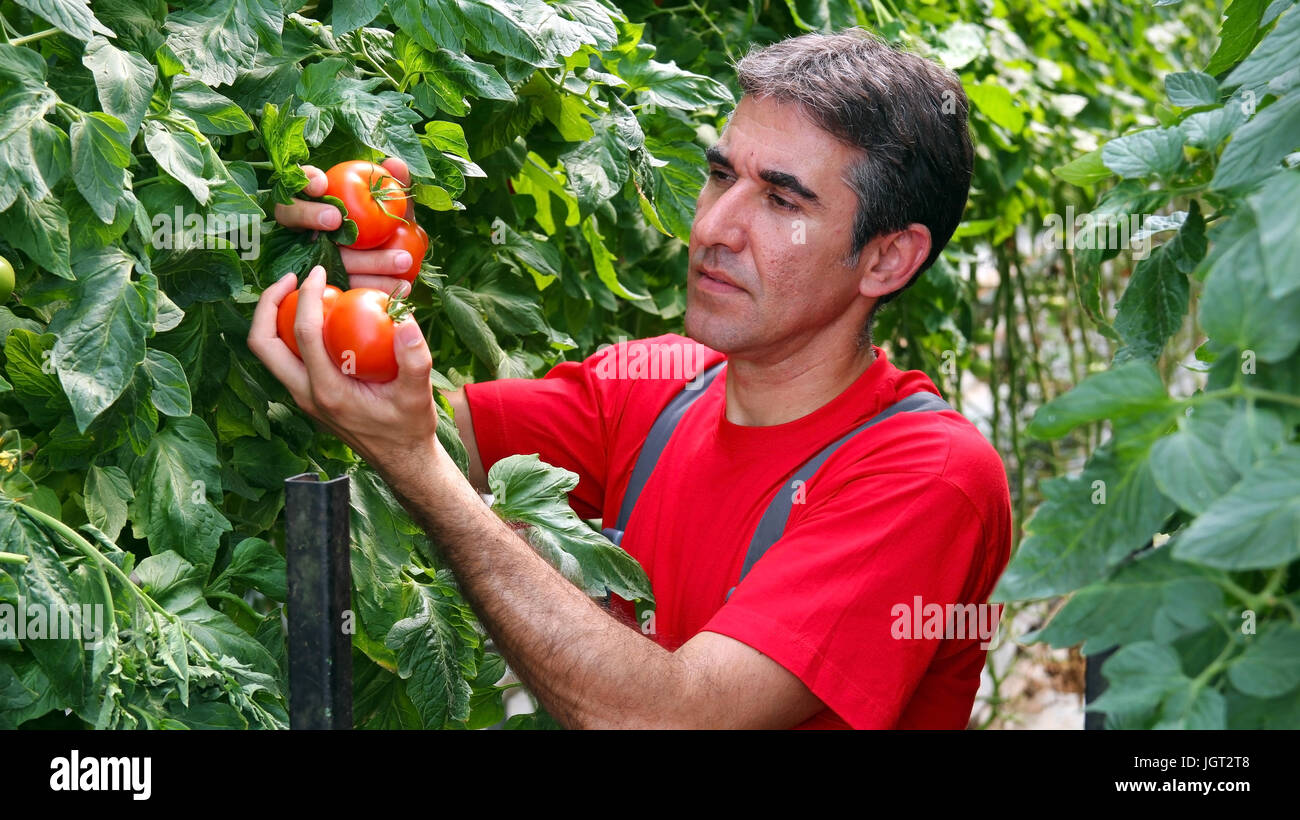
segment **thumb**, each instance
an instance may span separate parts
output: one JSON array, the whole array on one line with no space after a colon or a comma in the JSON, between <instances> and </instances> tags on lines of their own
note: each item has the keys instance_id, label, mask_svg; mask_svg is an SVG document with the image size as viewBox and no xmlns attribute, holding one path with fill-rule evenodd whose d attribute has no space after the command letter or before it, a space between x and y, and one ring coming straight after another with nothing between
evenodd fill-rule
<instances>
[{"instance_id":1,"label":"thumb","mask_svg":"<svg viewBox=\"0 0 1300 820\"><path fill-rule=\"evenodd\" d=\"M413 319L408 318L400 322L394 335L394 350L399 369L399 379L427 386L432 368L431 352L418 325Z\"/></svg>"}]
</instances>

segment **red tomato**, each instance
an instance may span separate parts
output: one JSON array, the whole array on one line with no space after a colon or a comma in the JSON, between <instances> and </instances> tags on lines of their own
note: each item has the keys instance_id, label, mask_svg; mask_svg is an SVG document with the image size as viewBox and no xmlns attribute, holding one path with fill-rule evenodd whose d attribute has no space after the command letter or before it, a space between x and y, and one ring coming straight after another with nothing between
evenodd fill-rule
<instances>
[{"instance_id":1,"label":"red tomato","mask_svg":"<svg viewBox=\"0 0 1300 820\"><path fill-rule=\"evenodd\" d=\"M342 293L324 324L324 343L331 357L344 373L366 382L386 382L397 378L398 368L394 348L395 321L406 309L404 303L392 301L385 291L371 288L355 288Z\"/></svg>"},{"instance_id":2,"label":"red tomato","mask_svg":"<svg viewBox=\"0 0 1300 820\"><path fill-rule=\"evenodd\" d=\"M279 305L277 317L277 328L280 339L301 359L301 354L294 333L293 327L298 303L299 291L295 290L288 295ZM322 294L322 309L324 317L328 317L342 292L339 288L327 284Z\"/></svg>"},{"instance_id":3,"label":"red tomato","mask_svg":"<svg viewBox=\"0 0 1300 820\"><path fill-rule=\"evenodd\" d=\"M356 242L341 247L363 250L375 248L387 241L398 226L403 225L407 207L408 197L401 183L380 165L362 160L339 163L326 171L327 189L324 195L338 197L348 210L348 218L356 222L359 230Z\"/></svg>"},{"instance_id":4,"label":"red tomato","mask_svg":"<svg viewBox=\"0 0 1300 820\"><path fill-rule=\"evenodd\" d=\"M413 261L411 268L404 273L396 277L411 283L415 281L429 246L429 238L427 232L416 223L400 224L389 240L379 247L383 250L405 250L410 253Z\"/></svg>"}]
</instances>

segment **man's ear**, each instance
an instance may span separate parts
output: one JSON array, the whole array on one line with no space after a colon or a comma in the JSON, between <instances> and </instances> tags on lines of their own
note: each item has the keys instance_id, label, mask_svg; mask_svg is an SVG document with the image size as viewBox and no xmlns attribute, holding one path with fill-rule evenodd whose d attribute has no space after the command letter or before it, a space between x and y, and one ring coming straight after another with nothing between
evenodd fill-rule
<instances>
[{"instance_id":1,"label":"man's ear","mask_svg":"<svg viewBox=\"0 0 1300 820\"><path fill-rule=\"evenodd\" d=\"M859 290L862 295L871 298L878 298L898 290L906 285L915 273L924 263L931 250L931 237L928 227L919 223L911 223L905 229L879 236L870 241L864 249L859 262L860 281Z\"/></svg>"}]
</instances>

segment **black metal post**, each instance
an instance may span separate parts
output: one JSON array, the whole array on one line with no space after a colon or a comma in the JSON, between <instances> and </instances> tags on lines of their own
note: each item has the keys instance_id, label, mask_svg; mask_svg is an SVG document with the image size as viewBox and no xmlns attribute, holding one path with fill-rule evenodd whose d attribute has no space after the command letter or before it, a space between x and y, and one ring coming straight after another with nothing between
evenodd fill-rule
<instances>
[{"instance_id":1,"label":"black metal post","mask_svg":"<svg viewBox=\"0 0 1300 820\"><path fill-rule=\"evenodd\" d=\"M352 729L352 680L351 635L344 632L344 614L350 607L349 511L350 483L347 476L321 482L314 473L306 473L285 479L288 642L290 723L292 729Z\"/></svg>"}]
</instances>

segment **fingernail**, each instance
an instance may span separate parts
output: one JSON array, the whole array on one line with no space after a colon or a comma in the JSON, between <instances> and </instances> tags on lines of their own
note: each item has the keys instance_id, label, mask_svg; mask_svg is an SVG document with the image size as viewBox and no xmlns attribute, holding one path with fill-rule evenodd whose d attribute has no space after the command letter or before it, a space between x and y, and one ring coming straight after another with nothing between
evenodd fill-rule
<instances>
[{"instance_id":1,"label":"fingernail","mask_svg":"<svg viewBox=\"0 0 1300 820\"><path fill-rule=\"evenodd\" d=\"M396 269L403 272L407 270L411 267L413 260L411 254L405 251L399 251L394 255Z\"/></svg>"},{"instance_id":2,"label":"fingernail","mask_svg":"<svg viewBox=\"0 0 1300 820\"><path fill-rule=\"evenodd\" d=\"M319 220L319 226L324 229L329 230L339 227L340 221L340 214L336 211L323 213Z\"/></svg>"},{"instance_id":3,"label":"fingernail","mask_svg":"<svg viewBox=\"0 0 1300 820\"><path fill-rule=\"evenodd\" d=\"M422 339L422 335L418 326L415 322L406 322L399 330L399 336L403 345L409 348L418 346Z\"/></svg>"}]
</instances>

